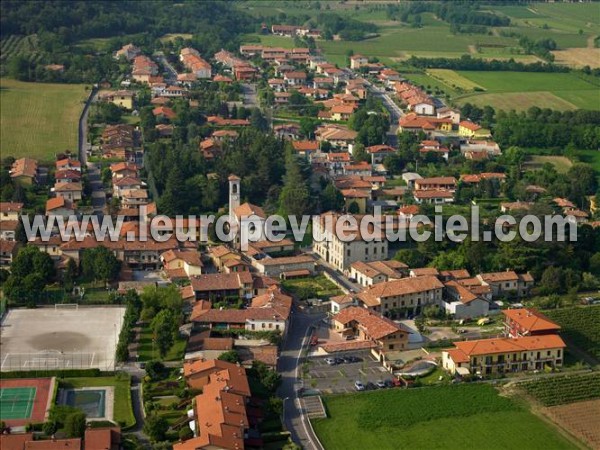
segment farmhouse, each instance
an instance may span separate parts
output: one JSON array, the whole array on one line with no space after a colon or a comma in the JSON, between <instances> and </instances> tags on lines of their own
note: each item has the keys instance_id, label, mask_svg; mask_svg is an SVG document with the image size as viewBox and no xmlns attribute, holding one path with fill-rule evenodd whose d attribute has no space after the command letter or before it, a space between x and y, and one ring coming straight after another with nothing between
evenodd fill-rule
<instances>
[{"instance_id":1,"label":"farmhouse","mask_svg":"<svg viewBox=\"0 0 600 450\"><path fill-rule=\"evenodd\" d=\"M519 274L513 271L504 271L506 272L485 273L477 275L477 277L481 282L481 284L490 286L491 289L494 296L516 296L521 297L527 295L534 282L533 278L529 273Z\"/></svg>"},{"instance_id":2,"label":"farmhouse","mask_svg":"<svg viewBox=\"0 0 600 450\"><path fill-rule=\"evenodd\" d=\"M38 163L36 160L29 158L22 158L15 160L9 172L12 180L16 182L21 184L30 185L37 182L38 170Z\"/></svg>"}]
</instances>

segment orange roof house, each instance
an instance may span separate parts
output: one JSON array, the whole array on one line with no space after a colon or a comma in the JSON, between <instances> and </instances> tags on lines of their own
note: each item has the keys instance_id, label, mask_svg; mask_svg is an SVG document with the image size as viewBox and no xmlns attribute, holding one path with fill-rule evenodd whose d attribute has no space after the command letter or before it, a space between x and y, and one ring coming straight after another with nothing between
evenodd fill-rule
<instances>
[{"instance_id":1,"label":"orange roof house","mask_svg":"<svg viewBox=\"0 0 600 450\"><path fill-rule=\"evenodd\" d=\"M533 309L524 308L522 309L509 309L501 311L505 317L505 334L509 337L516 337L555 334L562 328L558 325L539 312Z\"/></svg>"}]
</instances>

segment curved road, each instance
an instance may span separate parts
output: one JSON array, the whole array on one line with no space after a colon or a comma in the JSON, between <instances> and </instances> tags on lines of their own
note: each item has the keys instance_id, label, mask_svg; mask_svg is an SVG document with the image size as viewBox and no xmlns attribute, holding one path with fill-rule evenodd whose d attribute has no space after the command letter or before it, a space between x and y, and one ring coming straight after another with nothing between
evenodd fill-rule
<instances>
[{"instance_id":1,"label":"curved road","mask_svg":"<svg viewBox=\"0 0 600 450\"><path fill-rule=\"evenodd\" d=\"M289 328L278 363L278 371L282 377L282 383L279 389L279 394L284 400L283 414L285 427L291 434L292 440L307 450L324 450L312 428L308 418L303 414L297 392L303 385L303 381L298 377L300 362L302 358L302 349L307 343L311 327L326 316L322 313L314 314L307 314L296 309L293 313Z\"/></svg>"}]
</instances>

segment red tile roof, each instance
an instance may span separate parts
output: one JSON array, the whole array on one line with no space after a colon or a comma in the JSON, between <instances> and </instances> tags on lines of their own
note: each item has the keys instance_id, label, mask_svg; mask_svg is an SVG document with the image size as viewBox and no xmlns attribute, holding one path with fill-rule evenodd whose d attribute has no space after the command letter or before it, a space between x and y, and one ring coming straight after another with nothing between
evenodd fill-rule
<instances>
[{"instance_id":1,"label":"red tile roof","mask_svg":"<svg viewBox=\"0 0 600 450\"><path fill-rule=\"evenodd\" d=\"M372 311L365 308L353 306L350 306L341 310L338 314L333 317L333 320L345 325L351 322L357 322L365 328L366 334L373 339L379 340L389 335L400 331L409 332L400 325Z\"/></svg>"},{"instance_id":2,"label":"red tile roof","mask_svg":"<svg viewBox=\"0 0 600 450\"><path fill-rule=\"evenodd\" d=\"M560 326L549 319L541 313L533 309L522 308L524 309L511 309L503 310L502 313L506 316L509 321L517 323L522 330L526 333L545 331L552 332L560 330Z\"/></svg>"}]
</instances>

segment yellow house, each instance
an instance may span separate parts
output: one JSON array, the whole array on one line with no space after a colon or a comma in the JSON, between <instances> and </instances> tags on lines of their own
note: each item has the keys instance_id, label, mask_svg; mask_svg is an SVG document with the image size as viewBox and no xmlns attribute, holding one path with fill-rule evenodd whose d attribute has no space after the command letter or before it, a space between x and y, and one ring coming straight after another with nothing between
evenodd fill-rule
<instances>
[{"instance_id":1,"label":"yellow house","mask_svg":"<svg viewBox=\"0 0 600 450\"><path fill-rule=\"evenodd\" d=\"M464 120L459 123L458 135L465 137L471 137L475 136L478 131L483 129L481 126L473 122L466 120Z\"/></svg>"},{"instance_id":2,"label":"yellow house","mask_svg":"<svg viewBox=\"0 0 600 450\"><path fill-rule=\"evenodd\" d=\"M130 110L134 109L134 92L126 90L120 90L118 91L107 91L100 94L99 98L107 102L110 102L120 107Z\"/></svg>"},{"instance_id":3,"label":"yellow house","mask_svg":"<svg viewBox=\"0 0 600 450\"><path fill-rule=\"evenodd\" d=\"M466 375L470 374L477 375L485 375L536 370L542 370L546 367L556 368L562 366L564 354L565 343L558 334L529 336L512 339L508 338L499 338L454 342L455 348L442 352L442 362L443 368L453 374Z\"/></svg>"},{"instance_id":4,"label":"yellow house","mask_svg":"<svg viewBox=\"0 0 600 450\"><path fill-rule=\"evenodd\" d=\"M353 211L353 213L363 214L366 212L367 200L370 196L370 193L367 191L359 189L342 189L341 192L344 198L346 211L349 211L351 205L354 203L358 206L358 211Z\"/></svg>"}]
</instances>

